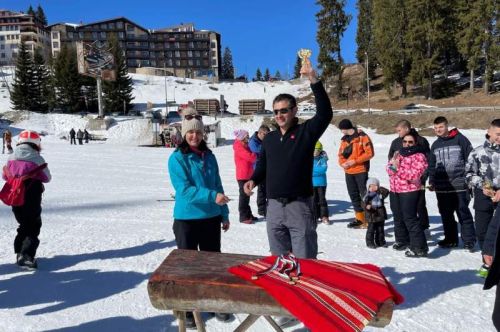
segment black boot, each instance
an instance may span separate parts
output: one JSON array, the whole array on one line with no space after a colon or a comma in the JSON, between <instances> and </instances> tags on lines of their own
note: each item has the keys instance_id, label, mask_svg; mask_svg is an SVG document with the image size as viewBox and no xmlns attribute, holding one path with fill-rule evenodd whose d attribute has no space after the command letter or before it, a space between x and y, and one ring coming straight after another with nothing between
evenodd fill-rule
<instances>
[{"instance_id":1,"label":"black boot","mask_svg":"<svg viewBox=\"0 0 500 332\"><path fill-rule=\"evenodd\" d=\"M24 254L17 254L17 265L21 268L32 270L37 268L37 263L36 259L28 255Z\"/></svg>"}]
</instances>

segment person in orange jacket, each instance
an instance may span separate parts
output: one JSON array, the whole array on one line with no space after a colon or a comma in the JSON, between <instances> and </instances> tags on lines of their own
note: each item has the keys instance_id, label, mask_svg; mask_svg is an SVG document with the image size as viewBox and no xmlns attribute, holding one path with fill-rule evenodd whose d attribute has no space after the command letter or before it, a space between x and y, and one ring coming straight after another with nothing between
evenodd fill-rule
<instances>
[{"instance_id":1,"label":"person in orange jacket","mask_svg":"<svg viewBox=\"0 0 500 332\"><path fill-rule=\"evenodd\" d=\"M355 213L355 220L347 225L350 228L357 228L362 229L367 228L367 222L364 217L364 211L361 205L361 199L365 194L369 168L369 160L374 157L374 149L371 140L367 134L362 131L354 127L351 121L347 119L342 119L339 124L338 127L344 135L341 140L341 143L338 155L338 160L341 167L344 168L347 188Z\"/></svg>"}]
</instances>

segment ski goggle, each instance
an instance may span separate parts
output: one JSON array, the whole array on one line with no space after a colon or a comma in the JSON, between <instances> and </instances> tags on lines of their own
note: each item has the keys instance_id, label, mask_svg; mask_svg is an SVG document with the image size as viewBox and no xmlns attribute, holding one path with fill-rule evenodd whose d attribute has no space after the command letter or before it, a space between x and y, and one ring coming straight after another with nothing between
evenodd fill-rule
<instances>
[{"instance_id":1,"label":"ski goggle","mask_svg":"<svg viewBox=\"0 0 500 332\"><path fill-rule=\"evenodd\" d=\"M192 120L193 118L197 120L202 120L202 116L198 115L186 115L184 118L187 120Z\"/></svg>"},{"instance_id":2,"label":"ski goggle","mask_svg":"<svg viewBox=\"0 0 500 332\"><path fill-rule=\"evenodd\" d=\"M287 108L284 108L280 109L275 109L273 110L275 115L282 114L287 114L292 111L290 110L292 109Z\"/></svg>"}]
</instances>

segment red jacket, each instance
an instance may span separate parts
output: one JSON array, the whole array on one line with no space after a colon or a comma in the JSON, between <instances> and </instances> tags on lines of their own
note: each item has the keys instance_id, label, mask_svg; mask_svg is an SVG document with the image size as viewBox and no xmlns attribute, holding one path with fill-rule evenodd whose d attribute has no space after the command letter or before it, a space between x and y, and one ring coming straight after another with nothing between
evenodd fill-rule
<instances>
[{"instance_id":1,"label":"red jacket","mask_svg":"<svg viewBox=\"0 0 500 332\"><path fill-rule=\"evenodd\" d=\"M258 156L257 154L251 152L247 144L245 147L240 140L236 139L233 144L234 154L234 159L236 167L236 180L249 180L254 170L253 165L256 161Z\"/></svg>"}]
</instances>

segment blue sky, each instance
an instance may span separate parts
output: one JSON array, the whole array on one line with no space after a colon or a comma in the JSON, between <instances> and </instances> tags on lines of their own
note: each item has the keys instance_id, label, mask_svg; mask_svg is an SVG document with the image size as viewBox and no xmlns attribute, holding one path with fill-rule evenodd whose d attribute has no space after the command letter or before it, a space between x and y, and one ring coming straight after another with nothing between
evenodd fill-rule
<instances>
[{"instance_id":1,"label":"blue sky","mask_svg":"<svg viewBox=\"0 0 500 332\"><path fill-rule=\"evenodd\" d=\"M120 16L124 16L146 28L157 29L181 23L195 23L196 29L214 30L221 34L221 41L223 49L228 46L232 52L234 65L238 76L246 73L253 78L258 67L263 73L265 68L269 68L272 77L278 69L282 75L286 72L288 64L292 73L298 48L311 48L313 52L312 60L314 64L319 50L316 41L317 24L314 15L320 8L311 0L254 0L250 1L232 0L203 0L137 1L123 0L119 1L99 0L38 0L34 2L23 0L12 1L0 0L0 8L10 9L16 11L26 11L31 3L35 10L39 2L42 6L50 24L58 22L75 23L83 22L88 23ZM342 52L345 62L357 62L355 55L357 46L355 42L356 28L356 0L348 0L345 10L354 16L342 42Z\"/></svg>"}]
</instances>

